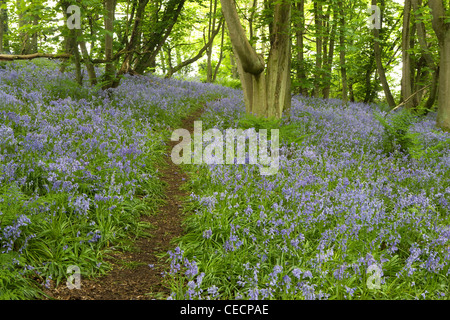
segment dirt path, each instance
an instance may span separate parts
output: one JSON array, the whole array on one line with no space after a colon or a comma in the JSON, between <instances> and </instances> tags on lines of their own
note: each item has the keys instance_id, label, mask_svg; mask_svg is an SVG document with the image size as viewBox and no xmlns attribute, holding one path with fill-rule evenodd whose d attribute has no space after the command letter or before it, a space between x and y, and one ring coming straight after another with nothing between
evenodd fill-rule
<instances>
[{"instance_id":1,"label":"dirt path","mask_svg":"<svg viewBox=\"0 0 450 320\"><path fill-rule=\"evenodd\" d=\"M179 188L185 183L186 176L177 165L173 164L170 156L172 148L179 142L169 141L165 159L165 165L158 169L163 173L161 178L167 185L165 193L166 203L160 209L158 214L150 216L143 216L140 220L148 222L155 228L150 231L152 237L140 237L135 244L136 248L130 252L117 252L108 261L112 263L112 270L105 276L93 280L81 278L81 288L69 290L66 286L64 281L59 287L45 291L49 296L55 299L66 300L124 300L165 299L170 293L169 288L165 287L161 273L168 270L168 264L157 256L172 250L171 240L182 235L183 231L181 224L183 219L182 212L182 199L189 195ZM199 118L203 110L198 110L182 121L181 128L188 129L192 134L194 120Z\"/></svg>"}]
</instances>

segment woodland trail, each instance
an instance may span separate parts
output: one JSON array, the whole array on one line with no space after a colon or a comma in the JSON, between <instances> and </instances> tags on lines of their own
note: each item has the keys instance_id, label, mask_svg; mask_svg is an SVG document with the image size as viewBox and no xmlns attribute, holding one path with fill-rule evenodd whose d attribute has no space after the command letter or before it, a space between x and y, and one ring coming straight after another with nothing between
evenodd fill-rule
<instances>
[{"instance_id":1,"label":"woodland trail","mask_svg":"<svg viewBox=\"0 0 450 320\"><path fill-rule=\"evenodd\" d=\"M173 248L171 241L183 234L182 221L183 221L182 202L188 195L181 187L189 177L176 165L171 160L171 150L179 141L173 142L169 140L167 144L167 149L164 159L165 164L158 168L162 174L160 179L166 184L164 197L166 202L158 209L158 213L141 217L141 221L151 224L150 237L138 237L131 251L115 251L107 260L111 263L112 268L107 275L93 279L81 279L81 289L68 289L64 281L56 288L50 288L45 291L50 299L63 300L135 300L166 299L170 294L170 289L165 286L162 273L169 270L169 264L159 257ZM193 133L195 120L199 118L204 109L199 109L186 118L182 119L181 127Z\"/></svg>"}]
</instances>

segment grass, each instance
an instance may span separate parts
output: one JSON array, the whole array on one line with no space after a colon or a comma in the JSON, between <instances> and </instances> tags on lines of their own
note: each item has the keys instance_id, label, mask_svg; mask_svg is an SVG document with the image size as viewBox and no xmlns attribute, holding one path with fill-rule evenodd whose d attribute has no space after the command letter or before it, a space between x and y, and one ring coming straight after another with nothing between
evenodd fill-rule
<instances>
[{"instance_id":1,"label":"grass","mask_svg":"<svg viewBox=\"0 0 450 320\"><path fill-rule=\"evenodd\" d=\"M0 299L34 299L42 297L41 288L50 281L61 283L67 278L67 266L77 264L84 279L104 274L110 269L104 258L120 247L130 250L130 241L148 232L148 226L138 222L141 215L154 214L164 200L157 170L165 149L165 142L184 116L207 103L202 120L205 128L280 129L280 171L275 176L260 176L257 165L195 165L182 167L191 177L184 187L192 194L184 209L189 214L185 222L186 234L166 256L172 268L163 281L172 287L172 299L448 299L450 292L448 281L450 253L450 166L449 135L435 129L429 117L407 122L403 134L390 130L398 125L374 117L374 111L384 114L378 107L350 103L344 106L340 101L294 97L289 120L263 120L245 115L241 92L221 86L155 78L125 77L119 87L110 94L87 87L78 87L70 74L58 74L55 65L42 65L38 62L1 65L0 70L0 247ZM368 267L380 269L380 289L373 289L369 284L374 278ZM420 151L410 158L408 150L419 145ZM401 140L409 132L417 141ZM138 264L124 263L123 268L135 268Z\"/></svg>"},{"instance_id":2,"label":"grass","mask_svg":"<svg viewBox=\"0 0 450 320\"><path fill-rule=\"evenodd\" d=\"M448 282L450 251L448 232L450 225L450 169L447 160L449 149L442 147L438 156L427 155L433 148L424 149L424 157L412 160L404 149L385 149L383 126L373 116L373 107L355 104L342 108L340 102L298 98L293 103L292 122L261 121L247 116L236 118L231 106L224 102L221 109L215 104L209 105L215 112L206 111L203 120L212 128L216 122L221 130L228 124L244 127L288 129L280 136L288 138L282 142L279 173L275 176L261 176L255 165L200 165L184 167L190 175L190 182L185 186L192 194L188 208L192 213L186 220L187 234L178 241L178 247L168 255L173 270L167 275L171 279L173 299L345 299L353 300L380 299L448 299L450 290ZM410 129L420 132L420 139L432 146L445 145L450 138L446 133L438 132L436 136L427 119L422 119ZM375 278L369 267L380 270L380 289L369 286ZM293 144L288 137L294 128L300 140Z\"/></svg>"},{"instance_id":3,"label":"grass","mask_svg":"<svg viewBox=\"0 0 450 320\"><path fill-rule=\"evenodd\" d=\"M122 247L127 248L129 240L146 234L149 226L140 222L139 216L154 214L163 200L163 186L158 177L157 164L161 163L165 145L173 127L179 125L181 118L202 105L206 101L219 97L224 94L213 90L211 86L154 78L124 78L121 85L110 94L89 86L78 87L70 73L59 74L55 63L50 65L38 61L29 63L7 64L0 75L0 182L0 256L4 258L0 277L3 282L1 296L5 298L26 299L42 297L42 288L50 282L61 284L67 277L67 266L78 265L83 279L105 274L110 268L103 260L109 253Z\"/></svg>"}]
</instances>

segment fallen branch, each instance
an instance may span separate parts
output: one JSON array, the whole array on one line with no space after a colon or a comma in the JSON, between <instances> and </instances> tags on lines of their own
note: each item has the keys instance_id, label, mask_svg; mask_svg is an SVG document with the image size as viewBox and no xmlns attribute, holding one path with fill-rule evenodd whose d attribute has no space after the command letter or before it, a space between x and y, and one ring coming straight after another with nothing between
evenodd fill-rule
<instances>
[{"instance_id":1,"label":"fallen branch","mask_svg":"<svg viewBox=\"0 0 450 320\"><path fill-rule=\"evenodd\" d=\"M65 54L67 53L59 54L53 54L37 53L33 53L35 54L21 55L14 55L0 54L0 61L4 61L25 60L30 60L38 58L62 59L67 59L71 57L71 54Z\"/></svg>"},{"instance_id":2,"label":"fallen branch","mask_svg":"<svg viewBox=\"0 0 450 320\"><path fill-rule=\"evenodd\" d=\"M73 56L68 53L56 54L36 53L31 54L23 55L14 55L0 54L0 61L4 61L25 60L30 60L38 58L59 59L69 59ZM91 63L95 64L99 64L103 63L112 62L118 59L126 50L121 50L114 55L111 60L103 59L90 59ZM84 62L84 59L81 59L80 62Z\"/></svg>"},{"instance_id":3,"label":"fallen branch","mask_svg":"<svg viewBox=\"0 0 450 320\"><path fill-rule=\"evenodd\" d=\"M412 98L417 94L422 91L432 86L430 85L432 84L428 85L422 88L414 93L400 104L389 111L390 112L392 112L396 110L405 104Z\"/></svg>"}]
</instances>

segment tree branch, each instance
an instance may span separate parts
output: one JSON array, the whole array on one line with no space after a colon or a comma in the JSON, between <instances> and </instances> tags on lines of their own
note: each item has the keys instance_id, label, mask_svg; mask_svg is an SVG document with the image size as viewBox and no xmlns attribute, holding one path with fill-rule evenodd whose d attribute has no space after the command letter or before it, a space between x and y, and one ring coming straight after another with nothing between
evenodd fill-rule
<instances>
[{"instance_id":1,"label":"tree branch","mask_svg":"<svg viewBox=\"0 0 450 320\"><path fill-rule=\"evenodd\" d=\"M38 58L60 59L68 59L73 55L65 53L61 54L53 54L37 53L33 53L35 54L20 55L16 55L0 54L0 61L4 61L25 60L30 60Z\"/></svg>"},{"instance_id":2,"label":"tree branch","mask_svg":"<svg viewBox=\"0 0 450 320\"><path fill-rule=\"evenodd\" d=\"M221 0L223 14L227 23L229 34L234 50L240 61L245 72L255 75L257 75L264 71L265 67L265 64L251 45L246 35L238 16L235 4L233 0Z\"/></svg>"},{"instance_id":3,"label":"tree branch","mask_svg":"<svg viewBox=\"0 0 450 320\"><path fill-rule=\"evenodd\" d=\"M220 21L218 27L213 33L208 43L205 43L205 44L197 54L193 57L189 59L184 61L178 65L173 68L171 68L166 76L167 79L169 77L184 67L196 61L201 58L203 54L212 43L214 41L215 37L218 33L223 25L223 21Z\"/></svg>"}]
</instances>

